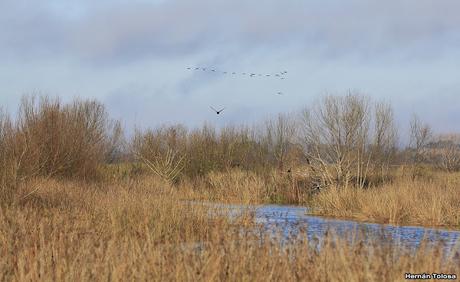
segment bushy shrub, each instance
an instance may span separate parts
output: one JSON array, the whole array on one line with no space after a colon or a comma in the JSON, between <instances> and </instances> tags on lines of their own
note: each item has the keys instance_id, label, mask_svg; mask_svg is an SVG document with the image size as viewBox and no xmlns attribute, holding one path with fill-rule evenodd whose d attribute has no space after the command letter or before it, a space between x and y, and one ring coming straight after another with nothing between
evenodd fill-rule
<instances>
[{"instance_id":1,"label":"bushy shrub","mask_svg":"<svg viewBox=\"0 0 460 282\"><path fill-rule=\"evenodd\" d=\"M64 104L58 99L31 96L23 98L17 117L13 122L5 113L0 118L0 159L2 166L2 172L1 179L4 185L10 185L36 176L47 177L90 179L97 176L98 167L101 163L111 159L121 137L121 128L119 123L110 119L103 105L95 101L76 100L68 104Z\"/></svg>"}]
</instances>

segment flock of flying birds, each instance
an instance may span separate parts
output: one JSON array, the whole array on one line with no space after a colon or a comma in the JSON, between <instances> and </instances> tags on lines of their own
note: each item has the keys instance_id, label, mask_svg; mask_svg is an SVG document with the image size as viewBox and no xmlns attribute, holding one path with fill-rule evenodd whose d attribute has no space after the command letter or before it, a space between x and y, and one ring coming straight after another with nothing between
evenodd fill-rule
<instances>
[{"instance_id":1,"label":"flock of flying birds","mask_svg":"<svg viewBox=\"0 0 460 282\"><path fill-rule=\"evenodd\" d=\"M282 71L277 73L261 74L263 73L241 72L233 72L218 70L214 68L204 67L187 67L187 70L196 71L201 71L208 72L225 75L237 76L237 75L250 77L251 78L273 78L283 80L285 80L288 73L287 71ZM214 107L210 106L211 109L218 115L222 113L225 109L225 107L219 110L215 109ZM278 92L275 94L280 95L284 95L284 93L282 92Z\"/></svg>"}]
</instances>

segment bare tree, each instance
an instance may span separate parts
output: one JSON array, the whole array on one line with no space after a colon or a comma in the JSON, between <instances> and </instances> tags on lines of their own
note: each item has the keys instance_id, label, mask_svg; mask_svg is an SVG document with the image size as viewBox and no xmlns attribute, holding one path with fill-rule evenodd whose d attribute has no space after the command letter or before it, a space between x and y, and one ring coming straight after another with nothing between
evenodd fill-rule
<instances>
[{"instance_id":1,"label":"bare tree","mask_svg":"<svg viewBox=\"0 0 460 282\"><path fill-rule=\"evenodd\" d=\"M410 123L410 132L409 147L412 152L412 162L417 163L423 162L426 158L425 150L427 145L433 140L433 135L431 127L426 123L422 122L417 115L414 115Z\"/></svg>"},{"instance_id":2,"label":"bare tree","mask_svg":"<svg viewBox=\"0 0 460 282\"><path fill-rule=\"evenodd\" d=\"M303 111L301 117L302 129L301 136L304 149L312 171L321 181L323 186L330 184L341 186L356 185L360 187L367 185L370 173L380 173L383 180L388 172L390 163L395 155L397 135L393 111L390 104L381 102L373 104L369 98L356 93L349 93L344 96L326 96L312 108L308 108Z\"/></svg>"},{"instance_id":3,"label":"bare tree","mask_svg":"<svg viewBox=\"0 0 460 282\"><path fill-rule=\"evenodd\" d=\"M384 178L388 173L390 161L394 158L396 151L396 146L398 135L396 126L394 120L394 115L392 107L389 103L378 102L375 106L374 123L373 151L373 164L381 169L381 177Z\"/></svg>"},{"instance_id":4,"label":"bare tree","mask_svg":"<svg viewBox=\"0 0 460 282\"><path fill-rule=\"evenodd\" d=\"M284 114L279 114L276 119L272 119L266 122L266 138L271 152L276 161L277 165L279 169L284 170L284 167L286 164L290 147L292 147L297 128L296 127L295 120L289 116Z\"/></svg>"},{"instance_id":5,"label":"bare tree","mask_svg":"<svg viewBox=\"0 0 460 282\"><path fill-rule=\"evenodd\" d=\"M429 150L429 157L432 162L439 168L451 172L460 170L460 135L456 134L444 134L436 137Z\"/></svg>"},{"instance_id":6,"label":"bare tree","mask_svg":"<svg viewBox=\"0 0 460 282\"><path fill-rule=\"evenodd\" d=\"M305 151L309 159L312 166L320 176L324 184L333 184L341 186L347 186L354 177L358 185L363 186L368 173L370 158L367 146L369 142L370 116L369 99L363 96L350 93L344 97L336 96L326 96L314 109L305 109L302 114L303 142L305 146Z\"/></svg>"}]
</instances>

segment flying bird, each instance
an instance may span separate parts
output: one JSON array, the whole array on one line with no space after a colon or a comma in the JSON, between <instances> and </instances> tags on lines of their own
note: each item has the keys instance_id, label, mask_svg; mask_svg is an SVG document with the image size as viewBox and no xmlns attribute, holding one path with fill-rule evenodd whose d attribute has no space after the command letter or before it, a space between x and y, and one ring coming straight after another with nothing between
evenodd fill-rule
<instances>
[{"instance_id":1,"label":"flying bird","mask_svg":"<svg viewBox=\"0 0 460 282\"><path fill-rule=\"evenodd\" d=\"M192 68L188 67L186 68L189 70Z\"/></svg>"},{"instance_id":2,"label":"flying bird","mask_svg":"<svg viewBox=\"0 0 460 282\"><path fill-rule=\"evenodd\" d=\"M277 95L285 95L281 92L277 92Z\"/></svg>"},{"instance_id":3,"label":"flying bird","mask_svg":"<svg viewBox=\"0 0 460 282\"><path fill-rule=\"evenodd\" d=\"M218 116L225 108L223 108L219 110L217 110L211 106L210 107L211 109L215 111Z\"/></svg>"}]
</instances>

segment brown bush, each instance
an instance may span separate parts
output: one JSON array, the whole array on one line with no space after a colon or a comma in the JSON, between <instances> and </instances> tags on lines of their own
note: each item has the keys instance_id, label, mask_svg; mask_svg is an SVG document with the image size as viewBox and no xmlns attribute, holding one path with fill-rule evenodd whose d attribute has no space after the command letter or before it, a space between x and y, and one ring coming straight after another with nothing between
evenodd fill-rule
<instances>
[{"instance_id":1,"label":"brown bush","mask_svg":"<svg viewBox=\"0 0 460 282\"><path fill-rule=\"evenodd\" d=\"M182 124L168 127L161 127L154 130L149 130L142 132L138 131L132 141L132 151L137 155L140 160L146 163L155 163L167 159L168 154L176 156L172 160L172 164L182 159L184 163L183 173L189 177L201 177L213 171L225 171L233 168L237 168L259 172L266 171L275 165L274 158L269 158L270 151L268 147L268 143L256 134L254 130L247 127L226 127L219 130L209 125L205 125L201 128L188 131Z\"/></svg>"},{"instance_id":2,"label":"brown bush","mask_svg":"<svg viewBox=\"0 0 460 282\"><path fill-rule=\"evenodd\" d=\"M0 178L0 183L5 194L8 189L10 194L20 182L36 177L48 177L94 179L98 174L98 169L101 164L112 159L121 138L121 128L118 122L109 119L104 106L95 101L76 100L69 104L64 104L58 99L30 96L22 99L17 118L13 120L6 114L0 115L0 160L2 168Z\"/></svg>"},{"instance_id":3,"label":"brown bush","mask_svg":"<svg viewBox=\"0 0 460 282\"><path fill-rule=\"evenodd\" d=\"M11 120L7 114L0 110L0 191L3 196L4 200L11 200L12 195L10 193L16 182L17 168L17 162L14 150L13 150L14 139L13 141L14 131L13 126Z\"/></svg>"}]
</instances>

